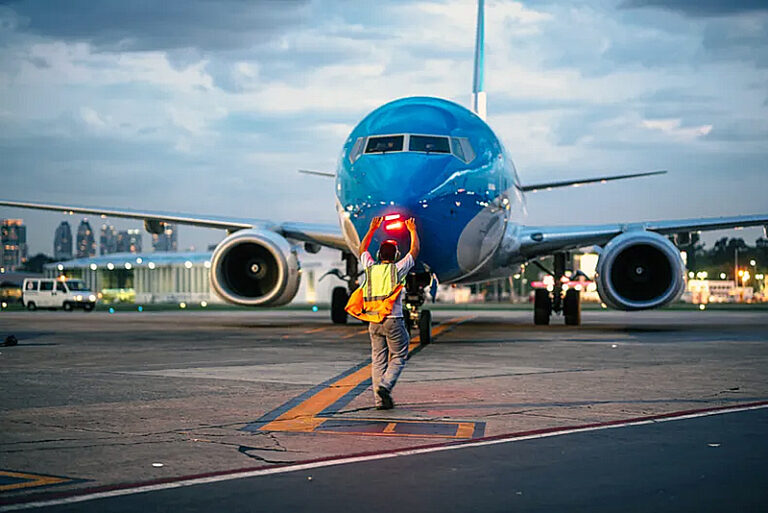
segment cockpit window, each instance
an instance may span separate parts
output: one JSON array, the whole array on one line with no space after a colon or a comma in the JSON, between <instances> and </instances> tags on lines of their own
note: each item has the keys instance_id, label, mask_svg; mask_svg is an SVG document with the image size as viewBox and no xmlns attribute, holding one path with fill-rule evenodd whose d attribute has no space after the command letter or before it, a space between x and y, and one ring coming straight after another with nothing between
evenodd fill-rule
<instances>
[{"instance_id":1,"label":"cockpit window","mask_svg":"<svg viewBox=\"0 0 768 513\"><path fill-rule=\"evenodd\" d=\"M363 148L365 139L362 137L358 137L351 150L350 151L349 156L350 162L354 163L359 157L362 153Z\"/></svg>"},{"instance_id":2,"label":"cockpit window","mask_svg":"<svg viewBox=\"0 0 768 513\"><path fill-rule=\"evenodd\" d=\"M467 164L473 161L476 155L467 137L454 137L435 135L398 134L400 135L385 135L365 137L359 137L351 148L349 155L350 162L354 163L362 154L370 154L409 151L430 154L451 154L458 159Z\"/></svg>"},{"instance_id":3,"label":"cockpit window","mask_svg":"<svg viewBox=\"0 0 768 513\"><path fill-rule=\"evenodd\" d=\"M391 136L369 137L365 152L366 154L371 153L398 152L403 150L404 135L395 135Z\"/></svg>"},{"instance_id":4,"label":"cockpit window","mask_svg":"<svg viewBox=\"0 0 768 513\"><path fill-rule=\"evenodd\" d=\"M449 139L447 137L418 135L410 135L409 146L409 151L433 153L450 153Z\"/></svg>"},{"instance_id":5,"label":"cockpit window","mask_svg":"<svg viewBox=\"0 0 768 513\"><path fill-rule=\"evenodd\" d=\"M466 161L462 147L460 139L453 137L455 138L451 138L452 153L462 161Z\"/></svg>"}]
</instances>

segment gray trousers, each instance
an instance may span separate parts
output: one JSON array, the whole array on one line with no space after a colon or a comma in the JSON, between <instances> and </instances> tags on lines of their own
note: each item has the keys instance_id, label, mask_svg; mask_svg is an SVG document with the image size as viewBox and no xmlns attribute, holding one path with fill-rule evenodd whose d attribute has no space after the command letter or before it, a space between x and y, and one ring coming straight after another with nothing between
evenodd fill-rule
<instances>
[{"instance_id":1,"label":"gray trousers","mask_svg":"<svg viewBox=\"0 0 768 513\"><path fill-rule=\"evenodd\" d=\"M372 382L375 401L375 405L381 405L381 400L376 393L377 388L381 386L391 391L395 385L397 380L405 365L408 354L409 339L403 318L387 318L381 323L369 323L369 332L372 348Z\"/></svg>"}]
</instances>

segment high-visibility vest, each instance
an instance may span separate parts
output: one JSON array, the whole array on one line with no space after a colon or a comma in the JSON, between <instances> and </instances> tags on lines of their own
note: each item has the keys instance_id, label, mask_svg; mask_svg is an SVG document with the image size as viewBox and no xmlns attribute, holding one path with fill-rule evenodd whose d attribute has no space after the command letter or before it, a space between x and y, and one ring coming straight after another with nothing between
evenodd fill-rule
<instances>
[{"instance_id":1,"label":"high-visibility vest","mask_svg":"<svg viewBox=\"0 0 768 513\"><path fill-rule=\"evenodd\" d=\"M359 319L377 323L381 322L391 313L403 287L403 283L398 280L397 265L392 263L370 265L365 271L365 281L350 297L345 309L349 314Z\"/></svg>"}]
</instances>

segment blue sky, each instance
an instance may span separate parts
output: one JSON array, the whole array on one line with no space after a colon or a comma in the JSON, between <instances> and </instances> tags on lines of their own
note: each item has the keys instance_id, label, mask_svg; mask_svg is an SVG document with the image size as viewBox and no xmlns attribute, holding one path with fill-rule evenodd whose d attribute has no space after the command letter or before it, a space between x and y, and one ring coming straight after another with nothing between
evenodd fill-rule
<instances>
[{"instance_id":1,"label":"blue sky","mask_svg":"<svg viewBox=\"0 0 768 513\"><path fill-rule=\"evenodd\" d=\"M476 6L473 1L279 1L80 2L0 1L0 197L302 221L335 222L332 180L296 174L298 168L333 170L343 141L359 119L381 103L407 95L436 95L469 105ZM695 217L768 212L768 10L764 2L626 0L579 3L488 1L486 10L488 119L514 158L523 181L531 182L622 172L669 169L668 176L528 195L529 222L559 224ZM53 230L65 216L0 208L0 216L27 219L31 252L52 252ZM181 227L180 246L201 248L222 238L222 232ZM751 242L761 233L752 228L738 234ZM133 227L137 223L112 220L117 227Z\"/></svg>"}]
</instances>

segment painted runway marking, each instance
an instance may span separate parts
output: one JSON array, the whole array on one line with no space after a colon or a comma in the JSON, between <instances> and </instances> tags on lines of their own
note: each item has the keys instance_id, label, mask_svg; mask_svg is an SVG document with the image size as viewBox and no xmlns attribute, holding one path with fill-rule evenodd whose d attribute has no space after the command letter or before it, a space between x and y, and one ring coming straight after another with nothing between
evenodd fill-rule
<instances>
[{"instance_id":1,"label":"painted runway marking","mask_svg":"<svg viewBox=\"0 0 768 513\"><path fill-rule=\"evenodd\" d=\"M355 336L367 333L369 331L366 329L362 329L364 330L357 331L353 333L351 333L340 338L344 339L347 339L355 337Z\"/></svg>"},{"instance_id":2,"label":"painted runway marking","mask_svg":"<svg viewBox=\"0 0 768 513\"><path fill-rule=\"evenodd\" d=\"M0 470L0 492L10 491L29 488L36 488L80 481L64 477L26 473L7 470Z\"/></svg>"},{"instance_id":3,"label":"painted runway marking","mask_svg":"<svg viewBox=\"0 0 768 513\"><path fill-rule=\"evenodd\" d=\"M343 457L333 457L286 465L218 472L193 476L188 476L153 482L121 485L72 492L66 497L0 506L0 512L13 511L81 502L128 495L262 476L280 474L333 466L439 452L486 446L594 431L685 420L702 417L762 409L768 408L768 400L758 403L678 412L578 426L546 429L501 435L478 440L464 441L456 441L407 449L361 454Z\"/></svg>"},{"instance_id":4,"label":"painted runway marking","mask_svg":"<svg viewBox=\"0 0 768 513\"><path fill-rule=\"evenodd\" d=\"M326 421L371 386L371 359L366 361L329 380L266 414L260 419L244 427L243 431L315 432L353 432L339 429L329 431ZM461 428L454 429L452 434L444 436L451 438L481 436L485 423L453 422L454 427L461 424ZM451 319L433 328L433 337L438 335L473 317L466 316ZM418 353L422 348L418 334L411 339L409 346L409 358ZM375 434L385 434L391 436L418 436L407 432L407 428L400 429L395 428L385 433L379 432ZM374 434L372 431L364 430L355 434ZM424 428L425 436L435 436ZM366 333L366 329L351 335ZM358 419L363 421L377 419ZM395 421L400 424L406 421Z\"/></svg>"}]
</instances>

